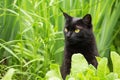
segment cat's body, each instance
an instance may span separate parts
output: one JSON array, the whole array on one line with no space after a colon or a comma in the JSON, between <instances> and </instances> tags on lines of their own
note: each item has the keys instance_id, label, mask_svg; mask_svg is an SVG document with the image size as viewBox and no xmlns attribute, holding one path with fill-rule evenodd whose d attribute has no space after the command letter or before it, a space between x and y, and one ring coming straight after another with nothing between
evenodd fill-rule
<instances>
[{"instance_id":1,"label":"cat's body","mask_svg":"<svg viewBox=\"0 0 120 80\"><path fill-rule=\"evenodd\" d=\"M72 55L76 53L80 53L83 54L89 64L91 64L97 68L97 64L98 64L96 59L95 56L98 56L98 53L95 40L92 30L91 16L92 15L88 14L87 15L82 18L84 19L76 18L72 17L67 14L63 12L64 16L66 20L66 21L64 29L65 42L64 55L63 63L61 69L61 74L64 80L65 80L66 74L67 76L70 72L71 64L71 59Z\"/></svg>"}]
</instances>

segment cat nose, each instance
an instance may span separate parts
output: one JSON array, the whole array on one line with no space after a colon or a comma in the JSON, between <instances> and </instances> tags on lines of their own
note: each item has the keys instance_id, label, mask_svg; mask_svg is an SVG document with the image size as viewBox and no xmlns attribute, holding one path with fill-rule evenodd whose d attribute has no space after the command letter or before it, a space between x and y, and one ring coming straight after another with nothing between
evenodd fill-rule
<instances>
[{"instance_id":1,"label":"cat nose","mask_svg":"<svg viewBox=\"0 0 120 80\"><path fill-rule=\"evenodd\" d=\"M71 36L67 36L68 40L70 37Z\"/></svg>"},{"instance_id":2,"label":"cat nose","mask_svg":"<svg viewBox=\"0 0 120 80\"><path fill-rule=\"evenodd\" d=\"M71 34L69 31L66 36L68 38L70 38Z\"/></svg>"}]
</instances>

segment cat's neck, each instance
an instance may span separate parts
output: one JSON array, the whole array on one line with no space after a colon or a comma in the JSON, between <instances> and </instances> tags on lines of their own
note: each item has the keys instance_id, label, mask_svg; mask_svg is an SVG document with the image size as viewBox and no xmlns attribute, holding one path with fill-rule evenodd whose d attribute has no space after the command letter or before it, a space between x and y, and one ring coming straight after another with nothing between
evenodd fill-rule
<instances>
[{"instance_id":1,"label":"cat's neck","mask_svg":"<svg viewBox=\"0 0 120 80\"><path fill-rule=\"evenodd\" d=\"M91 53L97 52L97 50L95 40L94 41L92 40L91 42L87 43L80 43L73 45L71 45L67 43L65 44L65 48L68 52L68 50L72 53L82 53L82 54L90 52Z\"/></svg>"}]
</instances>

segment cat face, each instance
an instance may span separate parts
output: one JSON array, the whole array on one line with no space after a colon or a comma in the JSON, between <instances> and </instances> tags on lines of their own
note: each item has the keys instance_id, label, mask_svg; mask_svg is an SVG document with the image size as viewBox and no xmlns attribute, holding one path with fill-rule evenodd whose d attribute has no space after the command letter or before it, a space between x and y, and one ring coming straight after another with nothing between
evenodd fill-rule
<instances>
[{"instance_id":1,"label":"cat face","mask_svg":"<svg viewBox=\"0 0 120 80\"><path fill-rule=\"evenodd\" d=\"M65 39L67 42L68 43L72 45L73 44L77 44L83 42L84 42L84 43L89 41L90 38L91 40L92 34L92 28L91 19L91 15L89 14L85 15L82 19L80 18L76 18L72 17L69 15L63 12L63 14L65 18L66 22L65 21L64 33Z\"/></svg>"}]
</instances>

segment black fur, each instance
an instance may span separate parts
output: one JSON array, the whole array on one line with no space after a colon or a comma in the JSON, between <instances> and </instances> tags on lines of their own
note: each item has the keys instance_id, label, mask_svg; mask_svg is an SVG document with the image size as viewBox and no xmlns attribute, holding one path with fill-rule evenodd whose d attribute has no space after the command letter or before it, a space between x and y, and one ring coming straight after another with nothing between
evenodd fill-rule
<instances>
[{"instance_id":1,"label":"black fur","mask_svg":"<svg viewBox=\"0 0 120 80\"><path fill-rule=\"evenodd\" d=\"M63 12L63 14L65 18L65 20L66 20L64 29L66 28L68 31L65 32L64 30L64 33L65 41L64 56L63 63L61 67L61 74L64 80L65 80L66 74L67 76L70 72L71 64L71 59L72 55L76 53L80 53L83 54L89 64L91 64L97 68L97 66L98 64L96 59L95 56L98 56L98 53L95 40L94 35L92 29L92 25L91 20L92 22L91 15L89 14L85 15L82 19L78 18L71 17L71 16L66 13ZM75 33L75 30L76 28L80 30L80 32L79 33Z\"/></svg>"}]
</instances>

